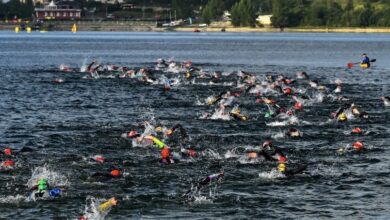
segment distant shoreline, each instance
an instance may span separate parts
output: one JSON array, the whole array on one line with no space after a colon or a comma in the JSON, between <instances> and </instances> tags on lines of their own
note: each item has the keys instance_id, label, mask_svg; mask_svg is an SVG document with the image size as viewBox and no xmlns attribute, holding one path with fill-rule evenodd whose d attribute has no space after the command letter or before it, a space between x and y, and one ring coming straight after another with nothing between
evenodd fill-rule
<instances>
[{"instance_id":1,"label":"distant shoreline","mask_svg":"<svg viewBox=\"0 0 390 220\"><path fill-rule=\"evenodd\" d=\"M174 29L177 31L184 32L193 32L196 28L201 32L221 32L223 28L225 32L238 32L236 33L245 32L262 32L266 33L268 32L272 33L277 32L289 32L310 33L390 33L390 28L350 28L346 27L340 28L307 28L303 27L289 28L285 28L282 30L278 28L267 27L261 28L239 27L198 27L200 28L192 27L179 27Z\"/></svg>"},{"instance_id":2,"label":"distant shoreline","mask_svg":"<svg viewBox=\"0 0 390 220\"><path fill-rule=\"evenodd\" d=\"M269 32L273 33L278 32L287 32L310 33L390 33L390 28L381 27L381 28L374 27L364 28L343 27L337 28L315 27L302 27L284 28L282 31L280 28L266 27L259 28L243 27L234 27L230 25L213 24L207 27L191 26L169 27L157 27L155 22L122 21L101 22L69 22L52 22L48 23L52 27L47 31L70 31L73 24L74 23L78 24L78 31L90 31L123 32L192 32L196 31L205 32L221 32L223 31L232 33L249 32L262 32L266 33ZM0 23L0 30L13 30L19 24L4 23Z\"/></svg>"}]
</instances>

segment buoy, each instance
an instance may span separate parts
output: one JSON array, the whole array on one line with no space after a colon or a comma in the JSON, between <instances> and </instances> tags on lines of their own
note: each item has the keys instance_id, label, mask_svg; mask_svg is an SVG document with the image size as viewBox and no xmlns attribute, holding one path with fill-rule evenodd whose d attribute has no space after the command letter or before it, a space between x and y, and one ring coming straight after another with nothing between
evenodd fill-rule
<instances>
[{"instance_id":1,"label":"buoy","mask_svg":"<svg viewBox=\"0 0 390 220\"><path fill-rule=\"evenodd\" d=\"M20 29L19 26L16 26L15 29L15 33L19 33Z\"/></svg>"},{"instance_id":2,"label":"buoy","mask_svg":"<svg viewBox=\"0 0 390 220\"><path fill-rule=\"evenodd\" d=\"M71 30L73 32L71 33L76 33L77 31L77 25L74 23Z\"/></svg>"},{"instance_id":3,"label":"buoy","mask_svg":"<svg viewBox=\"0 0 390 220\"><path fill-rule=\"evenodd\" d=\"M26 29L27 33L31 33L31 27L27 27Z\"/></svg>"}]
</instances>

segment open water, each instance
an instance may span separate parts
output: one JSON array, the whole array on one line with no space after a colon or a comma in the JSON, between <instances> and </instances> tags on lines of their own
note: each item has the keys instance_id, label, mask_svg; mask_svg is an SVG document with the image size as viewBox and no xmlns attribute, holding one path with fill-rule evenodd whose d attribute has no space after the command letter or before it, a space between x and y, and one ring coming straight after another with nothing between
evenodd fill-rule
<instances>
[{"instance_id":1,"label":"open water","mask_svg":"<svg viewBox=\"0 0 390 220\"><path fill-rule=\"evenodd\" d=\"M75 34L60 32L28 34L24 33L0 32L0 149L9 146L15 151L28 147L33 151L17 153L14 158L16 166L13 172L0 172L0 219L77 219L94 199L101 200L116 196L121 202L104 217L110 219L255 219L263 218L310 219L326 218L349 219L390 219L389 137L390 109L383 106L379 96L390 96L390 34L268 33L134 33L82 32ZM247 121L201 119L202 113L213 111L214 107L200 104L208 97L233 88L229 83L212 85L205 83L188 84L183 82L168 92L162 92L162 85L147 85L134 79L82 79L87 73L61 73L58 66L65 64L78 68L92 60L98 60L104 64L124 65L130 68L154 68L157 58L172 58L177 61L191 60L195 66L209 72L220 71L227 73L241 70L255 73L260 79L266 74L294 77L296 72L304 71L330 89L335 89L334 80L341 79L344 83L342 94L369 113L369 118L340 123L330 121L329 115L343 104L325 100L306 107L297 115L299 128L305 135L300 139L291 139L281 135L290 126L263 119L265 107L255 103L255 96L238 97L235 102L251 118ZM190 143L198 152L206 152L201 157L169 165L158 164L159 153L156 147L134 147L132 142L121 137L122 133L132 130L143 131L140 125L145 121L170 127L180 122L191 138ZM309 164L305 173L287 178L279 177L272 171L277 166L270 162L248 162L236 157L230 158L226 155L243 148L255 148L271 137L275 144L283 148L292 162ZM60 199L30 201L28 185L40 173L50 177L48 182L65 190ZM226 171L223 181L192 201L185 200L182 196L196 181L222 170ZM88 177L95 172L106 171L112 167L125 169L127 177L113 180L92 180ZM346 63L359 61L362 51L377 60L368 71L359 68L347 69ZM336 150L359 140L365 142L364 152L339 154ZM99 154L108 158L105 164L97 164L87 159ZM367 135L353 136L348 132L356 126L368 131ZM65 80L62 84L51 83L57 77Z\"/></svg>"}]
</instances>

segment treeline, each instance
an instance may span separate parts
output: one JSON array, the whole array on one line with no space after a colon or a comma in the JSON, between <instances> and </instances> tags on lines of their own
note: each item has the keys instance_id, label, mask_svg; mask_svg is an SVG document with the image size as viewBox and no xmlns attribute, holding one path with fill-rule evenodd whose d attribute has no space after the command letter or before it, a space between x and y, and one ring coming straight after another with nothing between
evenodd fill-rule
<instances>
[{"instance_id":1,"label":"treeline","mask_svg":"<svg viewBox=\"0 0 390 220\"><path fill-rule=\"evenodd\" d=\"M213 20L217 20L221 17L224 10L229 10L231 14L231 21L234 26L254 26L258 25L256 19L259 15L269 14L273 15L271 19L274 27L315 26L342 27L361 27L378 26L385 27L390 26L390 0L240 0L234 1L210 0L203 9L202 16L203 21L209 23Z\"/></svg>"},{"instance_id":2,"label":"treeline","mask_svg":"<svg viewBox=\"0 0 390 220\"><path fill-rule=\"evenodd\" d=\"M4 4L1 0L0 3L0 18L10 19L17 18L31 18L34 10L33 4L32 0L26 0L25 3L21 3L21 1L19 0L11 0Z\"/></svg>"},{"instance_id":3,"label":"treeline","mask_svg":"<svg viewBox=\"0 0 390 220\"><path fill-rule=\"evenodd\" d=\"M377 26L386 27L390 26L390 0L367 0L361 1L347 0L343 1L329 0L315 0L311 1L297 0L273 0L272 20L273 26L278 27L307 26L349 27L368 27Z\"/></svg>"},{"instance_id":4,"label":"treeline","mask_svg":"<svg viewBox=\"0 0 390 220\"><path fill-rule=\"evenodd\" d=\"M177 19L183 19L200 17L203 22L209 23L217 20L221 20L225 11L229 11L231 21L234 26L256 26L261 25L255 20L259 15L272 14L272 23L274 27L315 26L340 27L390 27L390 0L127 0L126 2L139 7L145 6L149 7L154 6L161 6L172 9L165 17L169 17L174 14ZM6 3L0 2L0 19L4 18L9 19L16 17L21 18L31 18L33 13L34 7L31 0L27 0L22 3L18 0L11 0ZM82 9L96 8L96 13L104 14L122 10L120 4L108 5L93 1L81 0L74 0ZM152 11L146 11L148 16L154 17L157 14ZM145 13L134 14L140 14L145 15Z\"/></svg>"}]
</instances>

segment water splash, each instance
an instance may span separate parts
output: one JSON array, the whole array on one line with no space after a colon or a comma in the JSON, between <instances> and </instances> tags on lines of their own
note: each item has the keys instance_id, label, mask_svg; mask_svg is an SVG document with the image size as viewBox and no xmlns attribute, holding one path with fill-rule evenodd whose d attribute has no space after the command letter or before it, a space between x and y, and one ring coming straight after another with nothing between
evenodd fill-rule
<instances>
[{"instance_id":1,"label":"water splash","mask_svg":"<svg viewBox=\"0 0 390 220\"><path fill-rule=\"evenodd\" d=\"M34 168L32 172L31 178L28 180L27 184L28 188L33 188L36 184L38 180L42 178L46 178L48 181L49 185L53 187L54 186L59 187L64 186L68 186L70 183L65 175L59 173L51 170L49 166L46 163L45 165L38 167Z\"/></svg>"},{"instance_id":2,"label":"water splash","mask_svg":"<svg viewBox=\"0 0 390 220\"><path fill-rule=\"evenodd\" d=\"M91 196L87 196L86 201L86 203L83 214L84 219L86 219L91 220L89 219L98 220L104 220L108 213L110 212L111 208L109 208L103 212L100 212L99 210L99 206L103 201L104 203L105 199L99 199Z\"/></svg>"}]
</instances>

